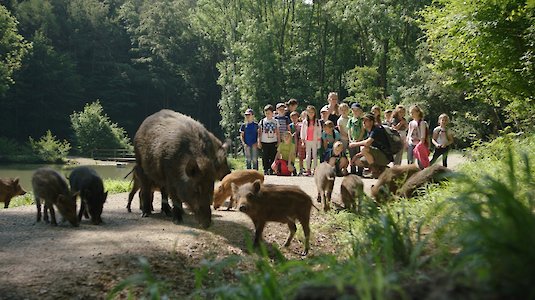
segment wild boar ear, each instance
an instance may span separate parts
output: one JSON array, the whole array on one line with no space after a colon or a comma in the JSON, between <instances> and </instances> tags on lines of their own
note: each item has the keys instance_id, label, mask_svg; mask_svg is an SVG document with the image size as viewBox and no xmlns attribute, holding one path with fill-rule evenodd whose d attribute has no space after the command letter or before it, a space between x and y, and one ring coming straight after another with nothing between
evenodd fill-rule
<instances>
[{"instance_id":1,"label":"wild boar ear","mask_svg":"<svg viewBox=\"0 0 535 300\"><path fill-rule=\"evenodd\" d=\"M261 186L261 182L258 178L255 182L254 180L253 187L254 193L257 194L259 193Z\"/></svg>"},{"instance_id":2,"label":"wild boar ear","mask_svg":"<svg viewBox=\"0 0 535 300\"><path fill-rule=\"evenodd\" d=\"M199 170L200 171L197 163L195 159L190 159L186 165L185 170L186 175L189 177L195 177L199 174Z\"/></svg>"},{"instance_id":3,"label":"wild boar ear","mask_svg":"<svg viewBox=\"0 0 535 300\"><path fill-rule=\"evenodd\" d=\"M104 202L107 198L108 192L107 190L104 194Z\"/></svg>"},{"instance_id":4,"label":"wild boar ear","mask_svg":"<svg viewBox=\"0 0 535 300\"><path fill-rule=\"evenodd\" d=\"M14 179L13 182L16 186L19 182L19 178L18 177Z\"/></svg>"}]
</instances>

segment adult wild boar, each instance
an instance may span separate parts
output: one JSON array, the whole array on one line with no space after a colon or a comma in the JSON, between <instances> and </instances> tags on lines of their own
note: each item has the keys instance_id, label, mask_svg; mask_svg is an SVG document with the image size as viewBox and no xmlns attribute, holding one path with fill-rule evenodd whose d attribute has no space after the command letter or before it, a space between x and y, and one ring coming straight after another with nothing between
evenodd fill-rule
<instances>
[{"instance_id":1,"label":"adult wild boar","mask_svg":"<svg viewBox=\"0 0 535 300\"><path fill-rule=\"evenodd\" d=\"M317 201L322 203L324 211L329 211L330 207L332 193L336 176L336 172L335 168L328 163L324 162L317 167L315 171L314 176L315 181L318 192Z\"/></svg>"},{"instance_id":2,"label":"adult wild boar","mask_svg":"<svg viewBox=\"0 0 535 300\"><path fill-rule=\"evenodd\" d=\"M211 224L211 207L215 180L223 177L230 172L226 158L226 149L218 139L205 129L203 125L189 117L180 113L169 110L162 110L144 119L134 138L134 149L138 168L137 175L141 184L141 196L143 212L143 216L151 215L150 204L154 187L164 187L173 203L172 213L174 223L182 223L182 202L186 202L194 214L198 222L205 228Z\"/></svg>"},{"instance_id":3,"label":"adult wild boar","mask_svg":"<svg viewBox=\"0 0 535 300\"><path fill-rule=\"evenodd\" d=\"M78 219L76 213L76 202L77 194L71 193L65 178L55 170L48 168L41 168L36 170L32 177L32 186L37 209L37 222L41 221L41 200L44 200L44 207L43 211L44 215L44 221L48 223L48 211L50 211L51 221L51 225L57 226L55 215L54 204L58 209L60 214L74 226L78 226Z\"/></svg>"},{"instance_id":4,"label":"adult wild boar","mask_svg":"<svg viewBox=\"0 0 535 300\"><path fill-rule=\"evenodd\" d=\"M362 203L362 199L364 195L364 186L363 182L359 176L352 174L348 174L350 175L345 176L341 184L341 196L343 204L345 209L355 212L360 211Z\"/></svg>"},{"instance_id":5,"label":"adult wild boar","mask_svg":"<svg viewBox=\"0 0 535 300\"><path fill-rule=\"evenodd\" d=\"M140 180L138 179L138 175L136 175L136 165L124 178L126 179L132 173L132 187L130 192L129 192L127 205L126 207L128 212L131 212L131 204L134 197L137 191L140 190L141 186ZM161 212L166 214L167 216L171 216L171 209L168 203L168 196L164 188L154 187L152 192L160 191L162 199L161 204ZM151 199L150 204L150 211L154 211ZM143 210L142 205L141 198L140 201L140 210Z\"/></svg>"},{"instance_id":6,"label":"adult wild boar","mask_svg":"<svg viewBox=\"0 0 535 300\"><path fill-rule=\"evenodd\" d=\"M102 223L101 215L103 210L103 206L107 197L107 192L104 192L104 186L102 180L95 170L84 166L73 169L69 176L69 180L72 193L79 193L81 199L81 203L78 217L78 221L81 221L83 214L87 218L91 217L91 222L95 225Z\"/></svg>"},{"instance_id":7,"label":"adult wild boar","mask_svg":"<svg viewBox=\"0 0 535 300\"><path fill-rule=\"evenodd\" d=\"M257 180L252 183L246 183L240 187L232 183L233 198L238 202L238 206L240 211L248 215L252 220L255 226L255 233L254 246L258 246L262 238L262 233L267 222L271 221L283 223L287 224L290 230L289 236L284 246L289 246L297 229L295 221L298 219L302 226L305 238L305 248L301 255L306 255L310 248L309 242L310 238L310 211L313 205L311 197L297 186L282 185L262 184L260 180Z\"/></svg>"},{"instance_id":8,"label":"adult wild boar","mask_svg":"<svg viewBox=\"0 0 535 300\"><path fill-rule=\"evenodd\" d=\"M452 170L440 165L435 164L418 172L409 178L401 188L397 191L397 195L408 198L414 196L414 193L421 187L429 183L437 183L447 179L452 176L453 172Z\"/></svg>"},{"instance_id":9,"label":"adult wild boar","mask_svg":"<svg viewBox=\"0 0 535 300\"><path fill-rule=\"evenodd\" d=\"M256 180L260 180L263 184L264 180L264 175L256 170L237 170L225 176L218 187L215 190L213 203L214 209L218 209L224 202L230 196L230 202L227 211L234 206L235 202L232 196L232 191L231 184L233 183L238 186L245 184L243 183L253 182Z\"/></svg>"},{"instance_id":10,"label":"adult wild boar","mask_svg":"<svg viewBox=\"0 0 535 300\"><path fill-rule=\"evenodd\" d=\"M10 202L13 197L26 194L26 191L21 187L19 182L19 178L9 178L3 179L5 178L0 178L0 202L4 202L4 208L8 208Z\"/></svg>"},{"instance_id":11,"label":"adult wild boar","mask_svg":"<svg viewBox=\"0 0 535 300\"><path fill-rule=\"evenodd\" d=\"M417 165L412 164L410 165L396 165L391 168L387 168L379 177L377 181L371 188L371 194L374 199L378 202L384 202L391 198L392 195L396 193L411 176L420 171Z\"/></svg>"}]
</instances>

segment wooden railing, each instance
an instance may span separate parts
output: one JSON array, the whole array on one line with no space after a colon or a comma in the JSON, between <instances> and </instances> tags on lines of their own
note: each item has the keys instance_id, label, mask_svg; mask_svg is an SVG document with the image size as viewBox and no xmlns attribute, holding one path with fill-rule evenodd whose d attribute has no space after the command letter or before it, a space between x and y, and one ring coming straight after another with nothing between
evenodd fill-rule
<instances>
[{"instance_id":1,"label":"wooden railing","mask_svg":"<svg viewBox=\"0 0 535 300\"><path fill-rule=\"evenodd\" d=\"M99 160L118 161L122 161L126 162L135 161L135 157L134 152L128 149L122 148L115 149L95 149L91 151L91 157L94 159Z\"/></svg>"}]
</instances>

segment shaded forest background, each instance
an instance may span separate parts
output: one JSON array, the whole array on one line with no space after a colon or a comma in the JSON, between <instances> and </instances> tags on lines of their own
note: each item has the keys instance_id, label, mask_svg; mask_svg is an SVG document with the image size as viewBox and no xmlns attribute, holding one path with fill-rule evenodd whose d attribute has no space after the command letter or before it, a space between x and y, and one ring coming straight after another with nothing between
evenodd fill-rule
<instances>
[{"instance_id":1,"label":"shaded forest background","mask_svg":"<svg viewBox=\"0 0 535 300\"><path fill-rule=\"evenodd\" d=\"M235 138L244 108L252 107L258 115L265 104L297 98L302 109L307 104L324 105L329 91L337 91L342 99L361 102L368 108L375 103L389 109L398 104L421 104L433 126L439 113L450 113L459 145L467 145L474 140L492 137L508 126L514 130L533 129L531 117L535 112L535 32L534 1L387 0L383 1L361 0L344 1L238 0L7 0L0 3L0 136L22 141L41 136L49 129L60 138L71 139L73 134L69 116L89 103L99 100L106 114L132 137L145 117L163 108L169 108L192 116L221 137Z\"/></svg>"}]
</instances>

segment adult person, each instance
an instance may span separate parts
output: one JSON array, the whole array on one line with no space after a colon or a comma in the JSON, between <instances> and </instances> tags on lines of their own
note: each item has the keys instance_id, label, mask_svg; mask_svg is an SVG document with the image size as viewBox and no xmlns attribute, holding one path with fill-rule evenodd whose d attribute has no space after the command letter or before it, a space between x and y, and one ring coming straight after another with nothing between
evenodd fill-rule
<instances>
[{"instance_id":1,"label":"adult person","mask_svg":"<svg viewBox=\"0 0 535 300\"><path fill-rule=\"evenodd\" d=\"M386 131L381 125L375 124L376 118L373 114L369 113L363 117L363 126L368 133L367 139L357 142L351 142L348 147L362 147L360 152L355 155L352 160L358 167L369 167L372 172L372 177L377 178L393 159L392 154L389 150L389 143Z\"/></svg>"},{"instance_id":2,"label":"adult person","mask_svg":"<svg viewBox=\"0 0 535 300\"><path fill-rule=\"evenodd\" d=\"M328 106L327 104L329 114L328 119L334 123L332 124L337 124L338 119L340 115L338 101L338 94L335 92L330 92L328 95Z\"/></svg>"}]
</instances>

